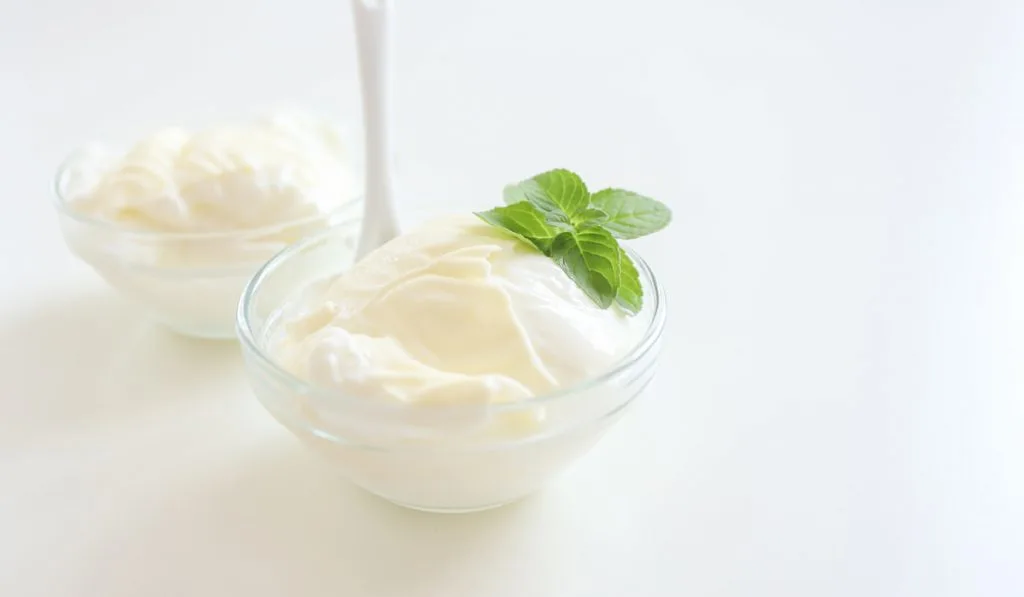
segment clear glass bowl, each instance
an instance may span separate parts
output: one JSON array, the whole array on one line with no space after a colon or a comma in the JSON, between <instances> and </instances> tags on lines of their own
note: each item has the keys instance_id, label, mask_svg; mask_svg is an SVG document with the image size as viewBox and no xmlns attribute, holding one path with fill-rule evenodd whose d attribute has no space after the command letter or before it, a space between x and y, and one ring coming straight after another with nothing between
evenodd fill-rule
<instances>
[{"instance_id":1,"label":"clear glass bowl","mask_svg":"<svg viewBox=\"0 0 1024 597\"><path fill-rule=\"evenodd\" d=\"M361 198L350 199L333 212L311 219L287 222L270 227L240 231L209 233L166 233L127 229L116 224L77 213L67 201L70 174L65 166L57 172L54 188L61 230L70 250L88 264L118 292L144 308L153 318L180 333L197 337L227 339L235 337L235 314L240 296L250 278L269 258L291 243L309 234L340 223L358 220L361 214Z\"/></svg>"},{"instance_id":2,"label":"clear glass bowl","mask_svg":"<svg viewBox=\"0 0 1024 597\"><path fill-rule=\"evenodd\" d=\"M291 374L275 362L272 347L286 320L301 307L301 291L344 272L351 264L359 225L351 223L306 238L275 256L259 271L246 288L238 309L237 324L249 380L259 400L280 423L325 457L340 472L360 487L400 505L435 512L468 512L499 506L530 494L590 448L648 384L655 372L665 318L665 298L648 265L632 251L645 290L646 306L639 315L646 328L641 340L606 373L558 392L520 402L500 404L414 406L373 401L314 386Z\"/></svg>"}]
</instances>

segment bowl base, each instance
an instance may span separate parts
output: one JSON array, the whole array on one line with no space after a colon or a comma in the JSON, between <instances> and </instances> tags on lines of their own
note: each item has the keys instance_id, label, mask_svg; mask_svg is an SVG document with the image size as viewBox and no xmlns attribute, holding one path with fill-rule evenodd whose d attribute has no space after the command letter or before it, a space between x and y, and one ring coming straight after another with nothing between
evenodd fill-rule
<instances>
[{"instance_id":1,"label":"bowl base","mask_svg":"<svg viewBox=\"0 0 1024 597\"><path fill-rule=\"evenodd\" d=\"M479 506L467 507L459 507L449 508L425 506L401 502L375 494L378 497L398 506L417 511L435 514L466 514L486 511L499 508L511 503L515 500L501 502Z\"/></svg>"},{"instance_id":2,"label":"bowl base","mask_svg":"<svg viewBox=\"0 0 1024 597\"><path fill-rule=\"evenodd\" d=\"M215 329L182 325L155 316L151 316L154 322L170 332L183 337L201 340L220 341L237 341L237 336L233 330Z\"/></svg>"}]
</instances>

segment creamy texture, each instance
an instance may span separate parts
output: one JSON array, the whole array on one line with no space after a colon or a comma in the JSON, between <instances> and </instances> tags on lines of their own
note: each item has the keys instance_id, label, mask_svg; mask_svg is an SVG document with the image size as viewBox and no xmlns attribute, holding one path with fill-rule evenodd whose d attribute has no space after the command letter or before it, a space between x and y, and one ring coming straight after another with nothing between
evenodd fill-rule
<instances>
[{"instance_id":1,"label":"creamy texture","mask_svg":"<svg viewBox=\"0 0 1024 597\"><path fill-rule=\"evenodd\" d=\"M336 128L326 122L307 116L278 116L242 124L226 124L192 132L177 128L163 129L143 140L121 156L101 147L85 151L69 164L66 200L71 210L133 229L173 233L195 233L240 231L269 227L299 220L315 219L351 199L354 193L350 160Z\"/></svg>"},{"instance_id":2,"label":"creamy texture","mask_svg":"<svg viewBox=\"0 0 1024 597\"><path fill-rule=\"evenodd\" d=\"M410 404L482 404L518 401L574 384L604 373L638 341L644 325L616 308L601 310L548 258L506 233L467 215L433 221L380 247L341 276L305 298L306 310L287 322L272 351L286 369L308 381L359 398Z\"/></svg>"},{"instance_id":3,"label":"creamy texture","mask_svg":"<svg viewBox=\"0 0 1024 597\"><path fill-rule=\"evenodd\" d=\"M79 153L63 169L58 184L64 203L61 222L67 245L116 289L145 308L157 319L184 333L208 337L234 337L234 316L241 292L258 267L286 245L330 225L357 219L360 207L352 198L359 192L352 177L352 164L336 126L310 116L295 113L235 124L223 124L195 131L172 128L162 129L121 153L97 146Z\"/></svg>"}]
</instances>

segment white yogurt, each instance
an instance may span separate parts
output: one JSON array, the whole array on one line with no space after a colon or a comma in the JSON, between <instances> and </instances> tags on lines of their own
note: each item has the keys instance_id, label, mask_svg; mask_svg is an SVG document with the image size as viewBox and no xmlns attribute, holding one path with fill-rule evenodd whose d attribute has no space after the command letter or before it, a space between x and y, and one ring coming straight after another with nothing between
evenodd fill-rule
<instances>
[{"instance_id":1,"label":"white yogurt","mask_svg":"<svg viewBox=\"0 0 1024 597\"><path fill-rule=\"evenodd\" d=\"M331 284L314 302L314 307L288 324L288 332L276 349L277 358L298 377L363 399L414 405L434 404L461 405L506 403L546 394L590 378L605 370L635 344L643 328L617 307L602 309L595 305L552 260L505 232L468 215L433 221L380 247Z\"/></svg>"},{"instance_id":2,"label":"white yogurt","mask_svg":"<svg viewBox=\"0 0 1024 597\"><path fill-rule=\"evenodd\" d=\"M325 215L352 198L355 192L351 159L335 126L308 116L278 116L246 123L219 125L192 132L172 127L152 134L121 155L100 147L93 147L69 164L70 188L66 190L65 202L72 211L133 230L168 233L221 233L254 230Z\"/></svg>"}]
</instances>

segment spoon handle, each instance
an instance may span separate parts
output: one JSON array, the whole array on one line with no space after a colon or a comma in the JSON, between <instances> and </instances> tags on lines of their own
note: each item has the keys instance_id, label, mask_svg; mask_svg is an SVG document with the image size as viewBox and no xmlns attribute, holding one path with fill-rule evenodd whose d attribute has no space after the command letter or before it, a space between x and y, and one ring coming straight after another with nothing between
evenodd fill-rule
<instances>
[{"instance_id":1,"label":"spoon handle","mask_svg":"<svg viewBox=\"0 0 1024 597\"><path fill-rule=\"evenodd\" d=\"M365 132L365 194L362 230L356 256L357 260L383 243L398 235L394 198L391 87L391 42L392 0L352 0L360 72Z\"/></svg>"}]
</instances>

